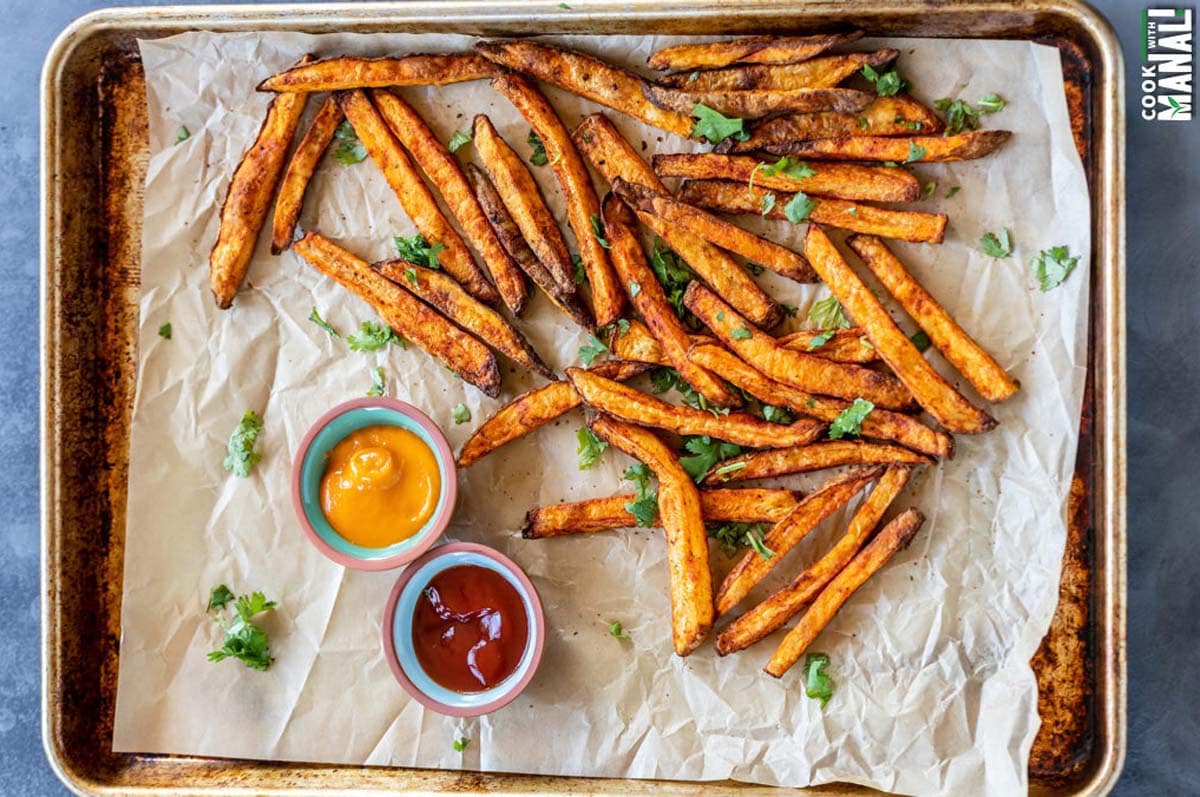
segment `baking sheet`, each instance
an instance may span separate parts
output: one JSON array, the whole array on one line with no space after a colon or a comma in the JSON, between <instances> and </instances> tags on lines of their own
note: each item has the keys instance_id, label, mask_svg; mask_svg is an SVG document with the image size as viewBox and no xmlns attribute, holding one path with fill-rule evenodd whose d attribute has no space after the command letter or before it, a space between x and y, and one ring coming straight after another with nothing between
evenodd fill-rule
<instances>
[{"instance_id":1,"label":"baking sheet","mask_svg":"<svg viewBox=\"0 0 1200 797\"><path fill-rule=\"evenodd\" d=\"M790 785L843 780L906 792L1005 793L1024 786L1024 762L1036 727L1034 682L1027 663L1050 619L1065 533L1063 514L1086 362L1086 269L1050 294L1038 294L1025 261L1038 249L1065 242L1088 262L1088 205L1083 173L1071 142L1056 50L1020 42L892 41L920 99L1001 91L1011 105L985 122L1017 132L998 156L976 163L916 166L919 176L940 183L932 204L952 213L946 245L897 247L921 279L1025 385L1016 399L996 409L1002 427L983 438L960 438L956 461L922 474L898 504L919 506L930 518L914 545L860 591L816 644L831 655L838 694L824 711L803 696L796 673L778 682L759 673L773 641L724 660L706 648L684 661L670 656L662 540L648 530L533 543L514 536L524 511L533 504L629 490L619 479L628 461L614 452L594 471L575 470L576 414L476 465L462 477L463 499L453 535L504 549L527 569L546 601L550 631L543 668L521 700L491 717L465 723L427 713L395 687L379 652L379 615L393 575L345 573L308 548L295 525L286 491L291 452L310 422L332 403L366 392L374 364L386 364L390 392L430 411L458 445L496 405L417 351L353 354L305 320L314 303L343 332L374 315L290 254L274 260L261 248L233 313L218 314L207 291L206 258L232 165L256 133L267 98L252 92L257 80L308 51L378 53L466 46L462 37L233 35L199 34L141 43L149 90L152 160L147 184L139 389L134 419L120 679L114 747L119 750L571 774L742 780ZM391 236L414 231L371 163L345 168L328 160L314 183L303 221L367 258L386 255ZM263 589L283 606L269 622L277 663L266 675L204 660L220 640L201 608L210 586L223 580L237 590ZM403 92L445 137L485 111L519 149L528 125L482 83ZM219 466L228 433L248 407L264 412L263 461L250 480L228 479ZM554 366L573 363L581 338L539 298L522 326ZM557 40L636 64L668 40L572 37ZM974 250L980 233L1011 224L1018 244L1014 259L995 261ZM626 134L662 152L692 148L687 143L616 116ZM781 571L794 572L839 533L837 517L800 546ZM773 293L802 307L824 291L767 277ZM592 105L554 90L550 95L569 125ZM448 409L461 400L473 410L473 423L452 427ZM621 644L606 633L608 620L620 619L634 639ZM561 218L557 187L546 169L536 171ZM473 738L464 756L451 749L457 735ZM171 342L155 335L167 319L174 324ZM528 384L508 375L508 396ZM193 136L174 146L181 123Z\"/></svg>"}]
</instances>

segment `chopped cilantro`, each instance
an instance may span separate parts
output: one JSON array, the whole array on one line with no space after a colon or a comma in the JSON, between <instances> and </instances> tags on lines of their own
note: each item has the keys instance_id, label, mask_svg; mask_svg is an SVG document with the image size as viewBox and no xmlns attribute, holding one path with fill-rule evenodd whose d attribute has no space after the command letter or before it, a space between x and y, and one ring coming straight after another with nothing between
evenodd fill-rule
<instances>
[{"instance_id":1,"label":"chopped cilantro","mask_svg":"<svg viewBox=\"0 0 1200 797\"><path fill-rule=\"evenodd\" d=\"M458 403L452 408L451 415L454 424L457 425L470 421L472 416L469 409L462 403Z\"/></svg>"},{"instance_id":2,"label":"chopped cilantro","mask_svg":"<svg viewBox=\"0 0 1200 797\"><path fill-rule=\"evenodd\" d=\"M588 340L584 345L580 347L579 354L580 361L586 366L590 366L600 357L608 351L608 347L598 338L594 335L589 335Z\"/></svg>"},{"instance_id":3,"label":"chopped cilantro","mask_svg":"<svg viewBox=\"0 0 1200 797\"><path fill-rule=\"evenodd\" d=\"M457 152L460 148L468 143L472 140L471 134L465 131L459 130L453 133L448 142L447 147L452 152Z\"/></svg>"},{"instance_id":4,"label":"chopped cilantro","mask_svg":"<svg viewBox=\"0 0 1200 797\"><path fill-rule=\"evenodd\" d=\"M218 662L228 658L238 659L251 669L265 671L275 661L269 652L269 638L266 632L253 621L254 616L276 609L276 602L267 600L262 592L254 592L250 595L238 596L234 602L234 614L228 619L221 614L233 596L227 587L221 585L211 590L208 610L213 619L225 632L221 648L208 653L208 661Z\"/></svg>"},{"instance_id":5,"label":"chopped cilantro","mask_svg":"<svg viewBox=\"0 0 1200 797\"><path fill-rule=\"evenodd\" d=\"M693 115L696 119L691 136L705 138L711 144L718 144L731 137L738 141L748 140L750 135L743 119L726 117L717 111L701 103L697 103L693 108Z\"/></svg>"},{"instance_id":6,"label":"chopped cilantro","mask_svg":"<svg viewBox=\"0 0 1200 797\"><path fill-rule=\"evenodd\" d=\"M861 432L862 423L873 410L875 406L872 402L857 397L852 404L841 412L830 425L828 435L830 439L840 439L847 435L858 436Z\"/></svg>"},{"instance_id":7,"label":"chopped cilantro","mask_svg":"<svg viewBox=\"0 0 1200 797\"><path fill-rule=\"evenodd\" d=\"M535 166L542 166L548 164L548 158L542 141L538 135L531 128L527 137L527 142L532 151L528 161Z\"/></svg>"},{"instance_id":8,"label":"chopped cilantro","mask_svg":"<svg viewBox=\"0 0 1200 797\"><path fill-rule=\"evenodd\" d=\"M1011 256L1013 252L1011 237L1011 232L1008 227L1003 227L999 235L989 232L982 236L980 243L980 250L986 255L996 258L1006 258Z\"/></svg>"},{"instance_id":9,"label":"chopped cilantro","mask_svg":"<svg viewBox=\"0 0 1200 797\"><path fill-rule=\"evenodd\" d=\"M797 192L789 202L784 207L784 212L787 219L794 224L798 224L807 220L811 212L816 206L817 202L809 198L802 192Z\"/></svg>"},{"instance_id":10,"label":"chopped cilantro","mask_svg":"<svg viewBox=\"0 0 1200 797\"><path fill-rule=\"evenodd\" d=\"M251 410L246 412L230 436L227 446L227 452L223 463L224 469L240 477L248 477L252 469L262 457L254 449L257 438L264 428L263 420L258 414Z\"/></svg>"},{"instance_id":11,"label":"chopped cilantro","mask_svg":"<svg viewBox=\"0 0 1200 797\"><path fill-rule=\"evenodd\" d=\"M172 340L172 324L168 322L161 325L158 330L157 334L161 337L167 340Z\"/></svg>"},{"instance_id":12,"label":"chopped cilantro","mask_svg":"<svg viewBox=\"0 0 1200 797\"><path fill-rule=\"evenodd\" d=\"M894 96L909 88L909 83L901 77L895 68L881 74L869 65L864 65L862 69L863 76L874 85L878 96Z\"/></svg>"},{"instance_id":13,"label":"chopped cilantro","mask_svg":"<svg viewBox=\"0 0 1200 797\"><path fill-rule=\"evenodd\" d=\"M401 259L436 270L441 268L438 258L439 253L445 249L444 245L436 242L430 243L421 233L412 236L404 237L398 236L394 237L394 243Z\"/></svg>"},{"instance_id":14,"label":"chopped cilantro","mask_svg":"<svg viewBox=\"0 0 1200 797\"><path fill-rule=\"evenodd\" d=\"M314 322L318 327L326 332L330 337L341 338L341 334L333 327L322 318L315 306L313 307L308 320Z\"/></svg>"},{"instance_id":15,"label":"chopped cilantro","mask_svg":"<svg viewBox=\"0 0 1200 797\"><path fill-rule=\"evenodd\" d=\"M605 237L605 229L602 221L598 213L593 213L590 217L591 228L596 239L600 246L606 249L612 248L610 244Z\"/></svg>"},{"instance_id":16,"label":"chopped cilantro","mask_svg":"<svg viewBox=\"0 0 1200 797\"><path fill-rule=\"evenodd\" d=\"M383 366L376 366L373 370L373 380L372 385L365 395L369 396L383 396L386 392L385 374Z\"/></svg>"},{"instance_id":17,"label":"chopped cilantro","mask_svg":"<svg viewBox=\"0 0 1200 797\"><path fill-rule=\"evenodd\" d=\"M809 310L808 319L814 322L819 329L828 330L852 327L839 300L834 296L830 296L825 299L815 302Z\"/></svg>"},{"instance_id":18,"label":"chopped cilantro","mask_svg":"<svg viewBox=\"0 0 1200 797\"><path fill-rule=\"evenodd\" d=\"M591 469L599 460L604 451L608 448L608 443L597 436L587 427L583 427L577 432L577 436L579 461L578 466L580 470Z\"/></svg>"},{"instance_id":19,"label":"chopped cilantro","mask_svg":"<svg viewBox=\"0 0 1200 797\"><path fill-rule=\"evenodd\" d=\"M608 632L617 639L623 641L629 641L631 638L623 629L621 621L612 620L608 625Z\"/></svg>"},{"instance_id":20,"label":"chopped cilantro","mask_svg":"<svg viewBox=\"0 0 1200 797\"><path fill-rule=\"evenodd\" d=\"M343 120L335 130L334 137L335 145L332 152L333 159L343 166L353 165L360 162L366 158L368 154L365 147L360 141L356 132L348 120Z\"/></svg>"},{"instance_id":21,"label":"chopped cilantro","mask_svg":"<svg viewBox=\"0 0 1200 797\"><path fill-rule=\"evenodd\" d=\"M830 662L829 657L823 653L811 653L806 656L804 667L806 696L820 701L822 710L833 695L833 685L832 681L825 671Z\"/></svg>"},{"instance_id":22,"label":"chopped cilantro","mask_svg":"<svg viewBox=\"0 0 1200 797\"><path fill-rule=\"evenodd\" d=\"M395 343L404 347L405 343L401 337L385 324L369 321L365 321L360 324L359 332L349 335L346 339L352 351L367 352L372 352L380 350L390 343Z\"/></svg>"},{"instance_id":23,"label":"chopped cilantro","mask_svg":"<svg viewBox=\"0 0 1200 797\"><path fill-rule=\"evenodd\" d=\"M1080 258L1079 256L1070 256L1069 247L1065 246L1056 246L1041 251L1031 259L1031 266L1039 283L1042 292L1048 291L1062 283L1076 266Z\"/></svg>"},{"instance_id":24,"label":"chopped cilantro","mask_svg":"<svg viewBox=\"0 0 1200 797\"><path fill-rule=\"evenodd\" d=\"M691 455L681 457L680 464L695 481L699 482L708 471L716 462L736 456L743 452L741 446L712 438L708 436L691 436L684 439L684 447Z\"/></svg>"}]
</instances>

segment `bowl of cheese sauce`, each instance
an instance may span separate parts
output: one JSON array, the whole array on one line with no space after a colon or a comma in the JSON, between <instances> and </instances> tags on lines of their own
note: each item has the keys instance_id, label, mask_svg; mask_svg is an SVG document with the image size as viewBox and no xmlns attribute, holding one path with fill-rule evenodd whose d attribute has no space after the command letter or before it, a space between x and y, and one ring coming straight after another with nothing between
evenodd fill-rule
<instances>
[{"instance_id":1,"label":"bowl of cheese sauce","mask_svg":"<svg viewBox=\"0 0 1200 797\"><path fill-rule=\"evenodd\" d=\"M409 404L388 398L361 398L338 405L317 420L302 441L293 464L293 502L302 530L322 553L339 564L360 570L385 570L411 562L432 546L448 525L458 495L454 458L443 433L427 415Z\"/></svg>"}]
</instances>

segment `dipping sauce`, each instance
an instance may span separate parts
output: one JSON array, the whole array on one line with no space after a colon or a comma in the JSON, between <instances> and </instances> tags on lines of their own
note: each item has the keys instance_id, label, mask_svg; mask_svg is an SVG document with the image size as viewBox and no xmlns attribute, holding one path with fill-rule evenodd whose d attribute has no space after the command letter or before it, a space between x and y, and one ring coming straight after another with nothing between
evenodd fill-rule
<instances>
[{"instance_id":1,"label":"dipping sauce","mask_svg":"<svg viewBox=\"0 0 1200 797\"><path fill-rule=\"evenodd\" d=\"M515 671L527 646L529 634L526 610L520 594L504 576L492 570L475 565L461 565L446 569L434 576L417 601L412 627L412 640L417 658L425 672L436 682L447 689L461 693L484 691L500 683Z\"/></svg>"},{"instance_id":2,"label":"dipping sauce","mask_svg":"<svg viewBox=\"0 0 1200 797\"><path fill-rule=\"evenodd\" d=\"M441 479L435 454L425 442L414 433L396 426L378 425L357 429L331 449L320 487L321 505L326 518L335 531L349 542L368 548L382 548L405 540L417 533L434 514L441 489Z\"/></svg>"}]
</instances>

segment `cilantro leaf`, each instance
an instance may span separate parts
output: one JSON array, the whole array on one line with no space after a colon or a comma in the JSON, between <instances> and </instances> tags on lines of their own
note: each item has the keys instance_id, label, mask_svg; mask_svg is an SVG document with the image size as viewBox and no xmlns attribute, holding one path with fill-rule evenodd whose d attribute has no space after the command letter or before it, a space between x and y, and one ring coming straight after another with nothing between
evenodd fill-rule
<instances>
[{"instance_id":1,"label":"cilantro leaf","mask_svg":"<svg viewBox=\"0 0 1200 797\"><path fill-rule=\"evenodd\" d=\"M539 136L531 128L527 137L527 142L532 151L528 161L535 166L545 166L548 162L548 157L543 143Z\"/></svg>"},{"instance_id":2,"label":"cilantro leaf","mask_svg":"<svg viewBox=\"0 0 1200 797\"><path fill-rule=\"evenodd\" d=\"M611 248L611 244L605 239L605 229L602 221L598 213L594 213L589 216L592 230L595 237L600 246L606 249Z\"/></svg>"},{"instance_id":3,"label":"cilantro leaf","mask_svg":"<svg viewBox=\"0 0 1200 797\"><path fill-rule=\"evenodd\" d=\"M718 410L710 406L704 396L695 390L675 369L668 367L661 367L653 370L650 375L653 393L661 394L673 389L679 392L684 404L690 407L711 412L715 415L729 413L728 409Z\"/></svg>"},{"instance_id":4,"label":"cilantro leaf","mask_svg":"<svg viewBox=\"0 0 1200 797\"><path fill-rule=\"evenodd\" d=\"M750 136L743 119L727 117L715 110L701 103L697 103L693 108L693 115L696 120L691 134L692 138L703 137L711 144L718 144L730 137L738 141L748 140Z\"/></svg>"},{"instance_id":5,"label":"cilantro leaf","mask_svg":"<svg viewBox=\"0 0 1200 797\"><path fill-rule=\"evenodd\" d=\"M453 742L453 747L456 752L463 752L469 744L471 740L465 737L458 737Z\"/></svg>"},{"instance_id":6,"label":"cilantro leaf","mask_svg":"<svg viewBox=\"0 0 1200 797\"><path fill-rule=\"evenodd\" d=\"M833 682L825 671L830 662L829 656L822 653L811 653L806 656L804 667L805 679L805 692L807 697L819 700L822 709L833 696Z\"/></svg>"},{"instance_id":7,"label":"cilantro leaf","mask_svg":"<svg viewBox=\"0 0 1200 797\"><path fill-rule=\"evenodd\" d=\"M908 155L904 163L910 163L919 160L925 156L927 152L925 148L918 145L911 141L909 141L909 148Z\"/></svg>"},{"instance_id":8,"label":"cilantro leaf","mask_svg":"<svg viewBox=\"0 0 1200 797\"><path fill-rule=\"evenodd\" d=\"M746 461L741 461L728 464L715 469L714 474L720 476L726 476L731 473L745 469L747 465Z\"/></svg>"},{"instance_id":9,"label":"cilantro leaf","mask_svg":"<svg viewBox=\"0 0 1200 797\"><path fill-rule=\"evenodd\" d=\"M207 611L211 612L220 610L235 597L226 585L221 584L211 589Z\"/></svg>"},{"instance_id":10,"label":"cilantro leaf","mask_svg":"<svg viewBox=\"0 0 1200 797\"><path fill-rule=\"evenodd\" d=\"M1069 247L1065 246L1056 246L1041 251L1031 259L1031 266L1039 283L1042 292L1046 292L1062 283L1076 266L1080 258L1079 256L1070 256Z\"/></svg>"},{"instance_id":11,"label":"cilantro leaf","mask_svg":"<svg viewBox=\"0 0 1200 797\"><path fill-rule=\"evenodd\" d=\"M408 282L416 288L418 285L418 275L416 269L412 267L404 269L404 275Z\"/></svg>"},{"instance_id":12,"label":"cilantro leaf","mask_svg":"<svg viewBox=\"0 0 1200 797\"><path fill-rule=\"evenodd\" d=\"M589 335L587 343L580 347L579 353L580 361L586 366L591 366L595 361L598 358L608 351L607 346L598 338L594 335Z\"/></svg>"},{"instance_id":13,"label":"cilantro leaf","mask_svg":"<svg viewBox=\"0 0 1200 797\"><path fill-rule=\"evenodd\" d=\"M267 600L264 593L257 591L248 596L244 595L237 597L235 603L235 613L245 622L250 622L255 615L273 610L277 605L275 601Z\"/></svg>"},{"instance_id":14,"label":"cilantro leaf","mask_svg":"<svg viewBox=\"0 0 1200 797\"><path fill-rule=\"evenodd\" d=\"M227 446L227 452L223 463L224 469L242 477L248 477L255 464L260 461L261 455L253 450L257 439L263 428L263 419L252 410L246 412L230 436Z\"/></svg>"},{"instance_id":15,"label":"cilantro leaf","mask_svg":"<svg viewBox=\"0 0 1200 797\"><path fill-rule=\"evenodd\" d=\"M816 172L810 165L803 161L794 160L787 156L783 156L772 165L763 168L763 174L768 177L780 175L795 179L801 179L814 176Z\"/></svg>"},{"instance_id":16,"label":"cilantro leaf","mask_svg":"<svg viewBox=\"0 0 1200 797\"><path fill-rule=\"evenodd\" d=\"M1003 109L1007 103L1001 96L995 93L989 93L980 98L977 104L978 108L984 113L990 114L995 113Z\"/></svg>"},{"instance_id":17,"label":"cilantro leaf","mask_svg":"<svg viewBox=\"0 0 1200 797\"><path fill-rule=\"evenodd\" d=\"M980 243L980 250L986 255L996 258L1006 258L1011 256L1013 252L1011 237L1011 232L1008 227L1003 227L999 235L989 232L982 236Z\"/></svg>"},{"instance_id":18,"label":"cilantro leaf","mask_svg":"<svg viewBox=\"0 0 1200 797\"><path fill-rule=\"evenodd\" d=\"M190 137L190 131L186 126L180 125L177 131L175 143L178 144L186 140Z\"/></svg>"},{"instance_id":19,"label":"cilantro leaf","mask_svg":"<svg viewBox=\"0 0 1200 797\"><path fill-rule=\"evenodd\" d=\"M847 435L852 435L856 436L860 434L862 423L873 410L875 406L872 402L857 397L852 404L841 412L830 425L828 435L830 439L839 439Z\"/></svg>"},{"instance_id":20,"label":"cilantro leaf","mask_svg":"<svg viewBox=\"0 0 1200 797\"><path fill-rule=\"evenodd\" d=\"M743 326L736 329L732 330L731 335L732 339L737 340L744 340L752 338L753 334L749 328L745 326Z\"/></svg>"},{"instance_id":21,"label":"cilantro leaf","mask_svg":"<svg viewBox=\"0 0 1200 797\"><path fill-rule=\"evenodd\" d=\"M788 411L784 408L768 404L763 404L761 409L764 420L772 423L783 424L788 424L792 423L793 419Z\"/></svg>"},{"instance_id":22,"label":"cilantro leaf","mask_svg":"<svg viewBox=\"0 0 1200 797\"><path fill-rule=\"evenodd\" d=\"M699 482L708 471L716 462L736 456L743 452L741 446L712 438L708 435L685 437L684 442L684 448L692 455L681 457L680 464L695 481Z\"/></svg>"},{"instance_id":23,"label":"cilantro leaf","mask_svg":"<svg viewBox=\"0 0 1200 797\"><path fill-rule=\"evenodd\" d=\"M810 199L802 192L797 192L789 202L784 207L784 212L787 219L794 224L798 224L807 220L811 212L816 206L816 202Z\"/></svg>"},{"instance_id":24,"label":"cilantro leaf","mask_svg":"<svg viewBox=\"0 0 1200 797\"><path fill-rule=\"evenodd\" d=\"M578 466L580 470L592 469L603 453L608 447L608 443L597 436L588 427L582 427L577 433L579 461Z\"/></svg>"},{"instance_id":25,"label":"cilantro leaf","mask_svg":"<svg viewBox=\"0 0 1200 797\"><path fill-rule=\"evenodd\" d=\"M761 205L761 216L767 216L772 211L778 199L774 193L765 193L762 198Z\"/></svg>"},{"instance_id":26,"label":"cilantro leaf","mask_svg":"<svg viewBox=\"0 0 1200 797\"><path fill-rule=\"evenodd\" d=\"M672 250L663 245L662 240L656 240L651 256L650 265L676 315L689 327L697 328L699 323L684 304L683 297L686 288L695 275Z\"/></svg>"},{"instance_id":27,"label":"cilantro leaf","mask_svg":"<svg viewBox=\"0 0 1200 797\"><path fill-rule=\"evenodd\" d=\"M451 415L453 422L457 425L470 421L472 416L469 409L462 403L458 403L452 408Z\"/></svg>"},{"instance_id":28,"label":"cilantro leaf","mask_svg":"<svg viewBox=\"0 0 1200 797\"><path fill-rule=\"evenodd\" d=\"M757 263L750 261L746 261L744 264L745 269L755 276L761 275L765 271L765 267Z\"/></svg>"},{"instance_id":29,"label":"cilantro leaf","mask_svg":"<svg viewBox=\"0 0 1200 797\"><path fill-rule=\"evenodd\" d=\"M830 296L825 299L815 302L809 310L808 319L814 322L819 329L828 330L852 327L839 300L834 296Z\"/></svg>"},{"instance_id":30,"label":"cilantro leaf","mask_svg":"<svg viewBox=\"0 0 1200 797\"><path fill-rule=\"evenodd\" d=\"M350 334L346 339L351 351L372 352L382 349L389 343L394 342L404 346L403 341L388 325L364 320L360 325L359 332Z\"/></svg>"},{"instance_id":31,"label":"cilantro leaf","mask_svg":"<svg viewBox=\"0 0 1200 797\"><path fill-rule=\"evenodd\" d=\"M581 255L572 253L571 260L574 272L573 277L575 283L581 286L588 283L588 279Z\"/></svg>"},{"instance_id":32,"label":"cilantro leaf","mask_svg":"<svg viewBox=\"0 0 1200 797\"><path fill-rule=\"evenodd\" d=\"M267 669L274 660L269 651L269 637L263 629L252 621L256 615L276 609L276 602L268 600L261 591L235 598L232 593L224 584L211 590L208 608L209 613L221 612L234 599L234 614L228 621L219 613L213 618L222 628L225 634L221 648L208 653L208 661L217 662L229 658L236 658L252 669L263 671Z\"/></svg>"},{"instance_id":33,"label":"cilantro leaf","mask_svg":"<svg viewBox=\"0 0 1200 797\"><path fill-rule=\"evenodd\" d=\"M330 337L341 338L341 334L333 327L323 319L314 305L310 314L309 320L315 323L320 328L328 333Z\"/></svg>"},{"instance_id":34,"label":"cilantro leaf","mask_svg":"<svg viewBox=\"0 0 1200 797\"><path fill-rule=\"evenodd\" d=\"M161 337L167 340L171 340L172 336L172 326L170 322L168 322L161 325L158 330L157 334Z\"/></svg>"},{"instance_id":35,"label":"cilantro leaf","mask_svg":"<svg viewBox=\"0 0 1200 797\"><path fill-rule=\"evenodd\" d=\"M640 462L626 469L624 476L625 479L635 482L637 489L637 496L634 501L626 503L624 508L635 517L638 527L652 527L658 516L657 492L649 489L649 481L651 474L649 467Z\"/></svg>"},{"instance_id":36,"label":"cilantro leaf","mask_svg":"<svg viewBox=\"0 0 1200 797\"><path fill-rule=\"evenodd\" d=\"M951 198L961 191L961 186L953 186L947 191L946 198Z\"/></svg>"},{"instance_id":37,"label":"cilantro leaf","mask_svg":"<svg viewBox=\"0 0 1200 797\"><path fill-rule=\"evenodd\" d=\"M776 552L764 544L763 537L762 525L757 523L745 532L745 539L747 543L762 559L767 560L772 559Z\"/></svg>"},{"instance_id":38,"label":"cilantro leaf","mask_svg":"<svg viewBox=\"0 0 1200 797\"><path fill-rule=\"evenodd\" d=\"M343 120L335 130L334 137L335 144L332 155L336 162L344 166L352 165L360 162L366 158L368 154L365 147L360 141L356 132L348 120Z\"/></svg>"},{"instance_id":39,"label":"cilantro leaf","mask_svg":"<svg viewBox=\"0 0 1200 797\"><path fill-rule=\"evenodd\" d=\"M783 310L786 317L794 317L799 313L799 308L793 305L784 303L780 305L783 309Z\"/></svg>"},{"instance_id":40,"label":"cilantro leaf","mask_svg":"<svg viewBox=\"0 0 1200 797\"><path fill-rule=\"evenodd\" d=\"M621 621L612 620L608 625L608 632L617 639L623 641L629 641L631 638L623 629Z\"/></svg>"},{"instance_id":41,"label":"cilantro leaf","mask_svg":"<svg viewBox=\"0 0 1200 797\"><path fill-rule=\"evenodd\" d=\"M815 335L811 338L807 347L809 351L815 350L826 344L834 335L834 331L825 331Z\"/></svg>"},{"instance_id":42,"label":"cilantro leaf","mask_svg":"<svg viewBox=\"0 0 1200 797\"><path fill-rule=\"evenodd\" d=\"M921 194L921 199L924 200L932 196L937 187L937 181L930 181L922 185Z\"/></svg>"},{"instance_id":43,"label":"cilantro leaf","mask_svg":"<svg viewBox=\"0 0 1200 797\"><path fill-rule=\"evenodd\" d=\"M878 96L894 96L910 87L909 82L903 79L895 68L883 73L877 71L869 65L864 65L862 69L863 76L874 85Z\"/></svg>"},{"instance_id":44,"label":"cilantro leaf","mask_svg":"<svg viewBox=\"0 0 1200 797\"><path fill-rule=\"evenodd\" d=\"M738 547L744 545L752 547L763 559L771 559L776 553L763 543L763 528L761 523L730 522L718 525L708 525L708 535L718 541L726 555L730 557L736 554Z\"/></svg>"},{"instance_id":45,"label":"cilantro leaf","mask_svg":"<svg viewBox=\"0 0 1200 797\"><path fill-rule=\"evenodd\" d=\"M407 237L395 236L394 242L401 259L436 270L440 269L440 264L438 258L439 253L445 249L444 245L436 242L430 243L421 233Z\"/></svg>"},{"instance_id":46,"label":"cilantro leaf","mask_svg":"<svg viewBox=\"0 0 1200 797\"><path fill-rule=\"evenodd\" d=\"M628 291L631 298L635 298L641 291L641 287L639 283L631 280L628 284Z\"/></svg>"},{"instance_id":47,"label":"cilantro leaf","mask_svg":"<svg viewBox=\"0 0 1200 797\"><path fill-rule=\"evenodd\" d=\"M931 341L928 335L923 330L919 330L910 337L910 340L920 353L924 353L931 345Z\"/></svg>"},{"instance_id":48,"label":"cilantro leaf","mask_svg":"<svg viewBox=\"0 0 1200 797\"><path fill-rule=\"evenodd\" d=\"M371 388L367 391L366 395L374 397L385 395L386 391L385 374L383 366L376 366L373 370L373 380Z\"/></svg>"},{"instance_id":49,"label":"cilantro leaf","mask_svg":"<svg viewBox=\"0 0 1200 797\"><path fill-rule=\"evenodd\" d=\"M451 152L455 152L463 146L471 142L472 138L471 134L465 131L458 130L453 133L448 142L447 147Z\"/></svg>"},{"instance_id":50,"label":"cilantro leaf","mask_svg":"<svg viewBox=\"0 0 1200 797\"><path fill-rule=\"evenodd\" d=\"M993 113L1002 109L1006 105L1006 101L995 93L989 93L979 100L978 107L973 107L968 103L960 99L943 98L936 101L934 107L946 115L946 124L944 135L952 135L979 128L981 115Z\"/></svg>"}]
</instances>

